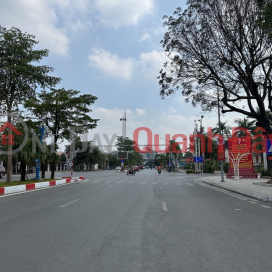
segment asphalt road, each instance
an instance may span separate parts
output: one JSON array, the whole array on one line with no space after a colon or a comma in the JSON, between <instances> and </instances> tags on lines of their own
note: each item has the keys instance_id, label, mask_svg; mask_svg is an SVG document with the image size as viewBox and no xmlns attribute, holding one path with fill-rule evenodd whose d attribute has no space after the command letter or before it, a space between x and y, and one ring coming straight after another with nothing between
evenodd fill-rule
<instances>
[{"instance_id":1,"label":"asphalt road","mask_svg":"<svg viewBox=\"0 0 272 272\"><path fill-rule=\"evenodd\" d=\"M166 272L170 271L185 272L233 272L272 271L272 262L271 256L272 242L271 234L272 218L272 204L255 201L216 190L195 181L196 175L190 175L164 172L160 175L154 170L144 170L133 176L126 176L123 172L109 171L85 173L86 181L75 184L71 184L7 196L0 197L0 272L43 272L47 271L66 272L118 272L143 271Z\"/></svg>"}]
</instances>

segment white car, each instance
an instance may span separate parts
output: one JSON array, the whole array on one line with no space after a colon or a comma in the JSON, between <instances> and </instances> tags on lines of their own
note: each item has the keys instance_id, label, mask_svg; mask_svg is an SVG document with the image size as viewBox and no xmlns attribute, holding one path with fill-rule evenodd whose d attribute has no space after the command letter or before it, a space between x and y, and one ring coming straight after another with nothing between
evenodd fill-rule
<instances>
[{"instance_id":1,"label":"white car","mask_svg":"<svg viewBox=\"0 0 272 272\"><path fill-rule=\"evenodd\" d=\"M121 168L122 167L118 166L117 165L116 170L121 170Z\"/></svg>"}]
</instances>

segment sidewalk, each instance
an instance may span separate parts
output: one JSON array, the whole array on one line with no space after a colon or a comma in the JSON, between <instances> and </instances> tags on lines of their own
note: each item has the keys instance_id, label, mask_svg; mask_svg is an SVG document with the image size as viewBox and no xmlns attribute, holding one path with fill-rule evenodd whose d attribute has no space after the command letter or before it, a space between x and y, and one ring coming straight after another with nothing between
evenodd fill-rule
<instances>
[{"instance_id":1,"label":"sidewalk","mask_svg":"<svg viewBox=\"0 0 272 272\"><path fill-rule=\"evenodd\" d=\"M269 185L265 183L270 179L256 178L258 179L243 179L237 180L231 179L227 179L226 176L224 178L225 182L221 182L221 176L212 176L210 177L201 177L200 180L208 184L221 188L225 189L229 191L233 192L246 196L252 197L259 200L264 201L272 201L272 185Z\"/></svg>"}]
</instances>

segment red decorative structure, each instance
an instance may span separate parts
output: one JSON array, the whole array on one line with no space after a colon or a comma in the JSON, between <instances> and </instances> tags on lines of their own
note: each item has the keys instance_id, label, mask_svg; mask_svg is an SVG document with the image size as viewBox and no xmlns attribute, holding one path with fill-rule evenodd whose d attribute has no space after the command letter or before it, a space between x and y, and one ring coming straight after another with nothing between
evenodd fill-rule
<instances>
[{"instance_id":1,"label":"red decorative structure","mask_svg":"<svg viewBox=\"0 0 272 272\"><path fill-rule=\"evenodd\" d=\"M238 176L242 178L257 178L257 174L255 172L253 167L252 152L251 145L251 141L250 137L239 137L235 138L230 138L228 147L229 147L230 165L229 173L227 174L227 178L232 178L236 176L235 174L235 170L237 171L238 169Z\"/></svg>"}]
</instances>

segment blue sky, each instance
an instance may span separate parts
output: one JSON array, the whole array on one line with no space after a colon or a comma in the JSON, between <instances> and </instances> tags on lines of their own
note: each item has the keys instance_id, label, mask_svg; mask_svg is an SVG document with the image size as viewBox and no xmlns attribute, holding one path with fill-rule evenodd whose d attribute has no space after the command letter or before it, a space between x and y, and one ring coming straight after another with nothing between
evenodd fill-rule
<instances>
[{"instance_id":1,"label":"blue sky","mask_svg":"<svg viewBox=\"0 0 272 272\"><path fill-rule=\"evenodd\" d=\"M55 69L54 74L62 78L60 86L69 89L76 89L84 93L88 93L99 97L93 107L92 117L100 119L97 128L90 132L90 141L95 133L102 135L103 133L120 135L122 130L120 119L125 111L127 112L127 136L132 138L133 132L137 127L148 127L155 133L159 133L163 138L167 132L172 135L182 133L189 136L193 129L195 120L202 114L200 109L185 103L179 92L171 99L162 100L159 95L159 87L157 77L163 64L166 59L160 42L165 31L162 19L163 15L172 15L177 7L186 8L186 0L173 1L153 0L80 0L76 1L68 0L10 0L0 2L0 11L1 25L7 28L14 26L35 35L40 42L39 47L50 49L50 56L44 62ZM204 116L204 126L215 126L217 122L217 113ZM232 115L232 118L222 117L223 121L228 120L228 125L234 125L234 119L239 115ZM144 144L144 132L139 137Z\"/></svg>"}]
</instances>

